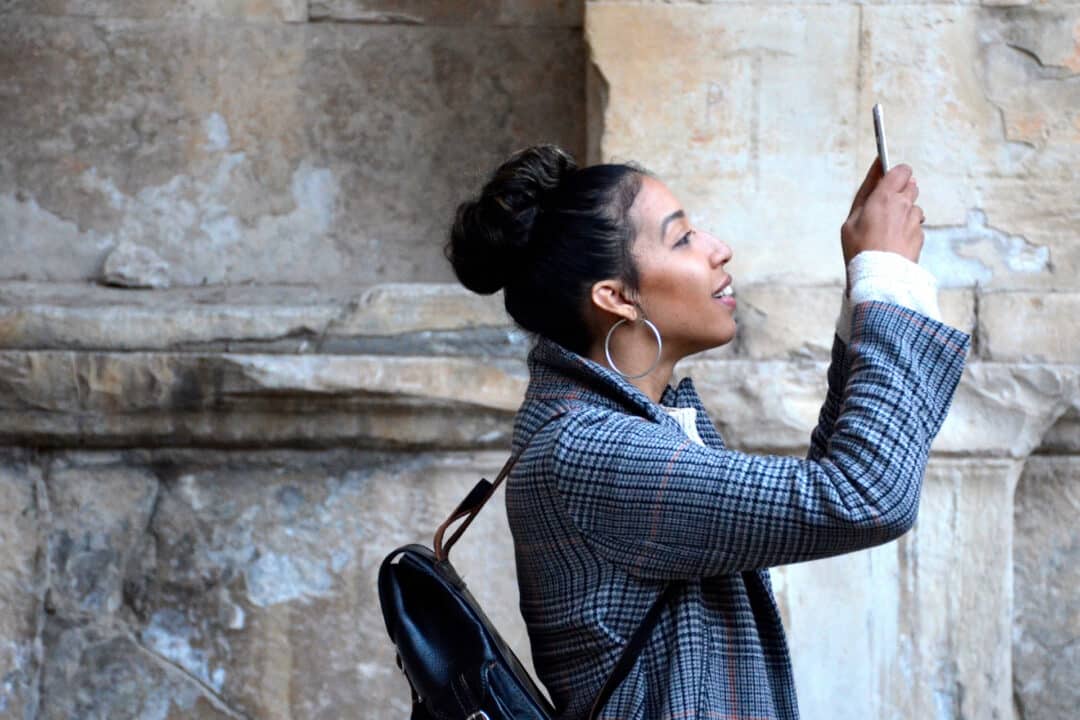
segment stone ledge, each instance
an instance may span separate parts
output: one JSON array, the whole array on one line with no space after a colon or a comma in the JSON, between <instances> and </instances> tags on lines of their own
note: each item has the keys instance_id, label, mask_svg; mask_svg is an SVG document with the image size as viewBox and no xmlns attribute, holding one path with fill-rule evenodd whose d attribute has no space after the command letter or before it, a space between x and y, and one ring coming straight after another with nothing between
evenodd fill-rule
<instances>
[{"instance_id":1,"label":"stone ledge","mask_svg":"<svg viewBox=\"0 0 1080 720\"><path fill-rule=\"evenodd\" d=\"M262 0L240 3L230 0L10 0L0 10L0 14L38 15L83 18L190 20L238 20L251 21L306 22L308 18L308 0Z\"/></svg>"},{"instance_id":2,"label":"stone ledge","mask_svg":"<svg viewBox=\"0 0 1080 720\"><path fill-rule=\"evenodd\" d=\"M162 353L114 353L10 350L0 352L0 442L37 445L150 446L324 446L496 447L508 444L512 416L522 399L528 378L524 361L498 358ZM1080 450L1080 438L1071 438L1059 419L1080 412L1080 365L1011 364L976 362L966 368L952 408L934 448L940 453L1023 458L1037 447L1052 426L1059 430L1054 447ZM827 362L816 360L690 359L679 365L680 374L692 375L722 434L733 448L772 452L804 452L825 395Z\"/></svg>"},{"instance_id":3,"label":"stone ledge","mask_svg":"<svg viewBox=\"0 0 1080 720\"><path fill-rule=\"evenodd\" d=\"M317 21L381 24L516 26L570 27L579 28L583 25L584 0L553 2L549 0L498 0L479 3L472 0L349 0L310 0L310 20Z\"/></svg>"},{"instance_id":4,"label":"stone ledge","mask_svg":"<svg viewBox=\"0 0 1080 720\"><path fill-rule=\"evenodd\" d=\"M149 291L120 289L88 284L6 283L0 285L0 349L127 351L240 352L297 354L316 353L463 354L477 351L477 331L496 330L503 343L519 348L523 339L508 331L511 326L498 297L482 297L450 284L384 284L363 288L327 289L302 286L255 286L188 288ZM446 333L460 333L462 342L455 346ZM397 346L376 339L397 337Z\"/></svg>"},{"instance_id":5,"label":"stone ledge","mask_svg":"<svg viewBox=\"0 0 1080 720\"><path fill-rule=\"evenodd\" d=\"M523 358L527 352L528 334L514 328L503 308L501 295L481 297L451 283L388 283L359 288L314 288L306 286L255 286L128 290L86 284L0 283L0 349L43 350L214 352L274 354L338 354L473 356ZM798 359L828 359L840 301L839 285L787 286L748 284L737 287L739 332L734 343L702 355L708 358ZM945 322L969 332L976 327L975 297L971 289L942 290L939 296Z\"/></svg>"}]
</instances>

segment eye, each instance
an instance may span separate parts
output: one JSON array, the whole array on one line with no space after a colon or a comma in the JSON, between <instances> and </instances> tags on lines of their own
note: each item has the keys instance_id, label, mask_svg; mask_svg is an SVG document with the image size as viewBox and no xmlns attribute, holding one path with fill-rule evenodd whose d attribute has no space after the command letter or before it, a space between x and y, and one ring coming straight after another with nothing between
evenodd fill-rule
<instances>
[{"instance_id":1,"label":"eye","mask_svg":"<svg viewBox=\"0 0 1080 720\"><path fill-rule=\"evenodd\" d=\"M690 230L682 236L674 243L673 247L677 247L688 243L690 238L694 231Z\"/></svg>"}]
</instances>

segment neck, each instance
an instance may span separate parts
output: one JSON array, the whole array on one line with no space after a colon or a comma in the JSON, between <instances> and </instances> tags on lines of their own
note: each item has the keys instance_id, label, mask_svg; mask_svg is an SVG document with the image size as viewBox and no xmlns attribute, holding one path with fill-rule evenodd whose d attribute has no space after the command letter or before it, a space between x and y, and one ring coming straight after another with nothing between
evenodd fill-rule
<instances>
[{"instance_id":1,"label":"neck","mask_svg":"<svg viewBox=\"0 0 1080 720\"><path fill-rule=\"evenodd\" d=\"M649 330L645 330L645 334L632 341L628 338L623 343L612 343L611 354L621 372L633 375L642 372L656 361L656 340ZM644 393L654 402L658 404L665 389L670 383L675 365L679 358L670 356L666 349L654 368L645 376L627 380ZM612 369L606 358L602 337L590 347L588 357L603 366Z\"/></svg>"}]
</instances>

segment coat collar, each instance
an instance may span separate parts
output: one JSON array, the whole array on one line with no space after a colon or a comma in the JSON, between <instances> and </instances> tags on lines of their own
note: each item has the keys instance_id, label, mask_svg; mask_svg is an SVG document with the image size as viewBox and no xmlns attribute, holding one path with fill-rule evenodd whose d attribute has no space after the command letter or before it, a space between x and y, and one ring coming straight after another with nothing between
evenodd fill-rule
<instances>
[{"instance_id":1,"label":"coat collar","mask_svg":"<svg viewBox=\"0 0 1080 720\"><path fill-rule=\"evenodd\" d=\"M677 428L677 422L664 411L661 404L671 407L695 407L700 412L704 411L690 377L682 379L674 389L670 384L665 388L659 404L652 401L645 393L614 371L590 359L573 352L544 337L539 336L528 358L530 383L526 399L573 397L646 417L658 423L673 423Z\"/></svg>"}]
</instances>

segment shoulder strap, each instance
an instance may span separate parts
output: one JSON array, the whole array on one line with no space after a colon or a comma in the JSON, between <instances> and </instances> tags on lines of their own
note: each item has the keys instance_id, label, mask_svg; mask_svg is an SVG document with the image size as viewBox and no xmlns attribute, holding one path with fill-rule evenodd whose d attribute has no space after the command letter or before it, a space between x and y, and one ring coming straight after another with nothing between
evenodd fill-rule
<instances>
[{"instance_id":1,"label":"shoulder strap","mask_svg":"<svg viewBox=\"0 0 1080 720\"><path fill-rule=\"evenodd\" d=\"M649 637L663 609L675 597L680 583L670 582L652 605L624 649L593 704L588 716L589 720L595 720L606 704L615 690L629 672Z\"/></svg>"},{"instance_id":2,"label":"shoulder strap","mask_svg":"<svg viewBox=\"0 0 1080 720\"><path fill-rule=\"evenodd\" d=\"M446 520L437 528L433 542L434 555L438 561L447 561L449 551L508 475L536 434L548 424L564 414L567 410L562 410L547 418L530 436L518 451L512 455L504 465L493 482L483 479L478 482ZM451 525L462 518L466 518L445 543L443 541L444 534Z\"/></svg>"},{"instance_id":3,"label":"shoulder strap","mask_svg":"<svg viewBox=\"0 0 1080 720\"><path fill-rule=\"evenodd\" d=\"M517 452L508 459L492 483L483 478L478 482L446 520L437 528L433 543L436 561L446 561L450 550L483 507L509 474L534 437L542 428L565 413L564 409L546 419L533 433ZM669 583L653 603L621 654L590 710L589 720L594 720L606 704L615 690L629 672L649 637L663 609L676 594L679 583ZM463 522L444 543L443 538L450 525L464 517Z\"/></svg>"}]
</instances>

